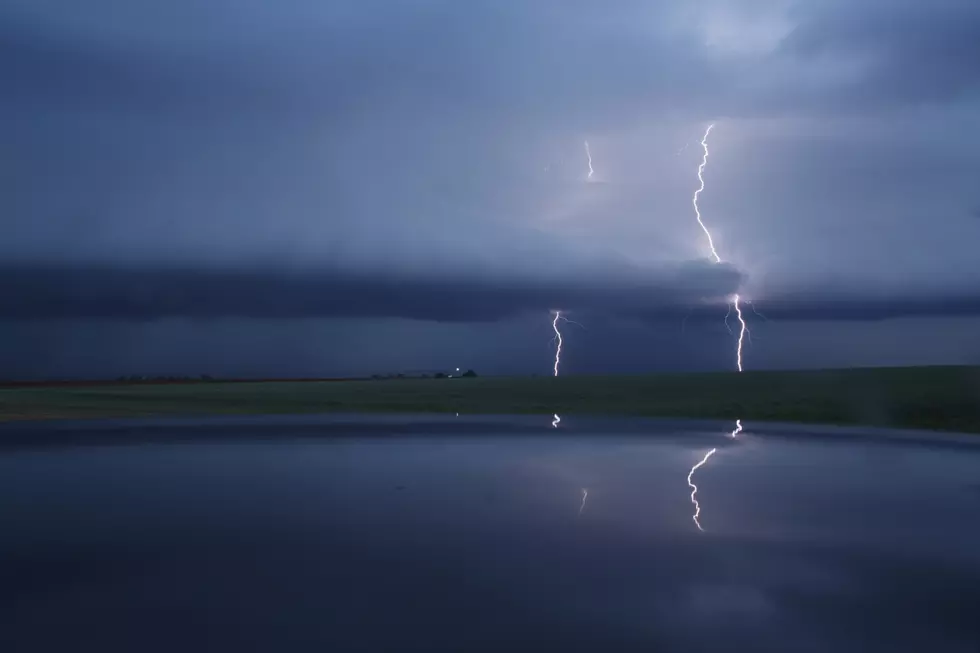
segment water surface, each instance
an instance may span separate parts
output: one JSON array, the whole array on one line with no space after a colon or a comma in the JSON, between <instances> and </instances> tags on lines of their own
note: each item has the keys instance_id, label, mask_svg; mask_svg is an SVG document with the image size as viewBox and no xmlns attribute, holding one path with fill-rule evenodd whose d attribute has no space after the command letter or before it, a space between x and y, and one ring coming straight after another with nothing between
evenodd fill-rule
<instances>
[{"instance_id":1,"label":"water surface","mask_svg":"<svg viewBox=\"0 0 980 653\"><path fill-rule=\"evenodd\" d=\"M732 437L730 425L563 418L557 430L544 418L305 418L27 425L0 428L0 650L172 651L177 650L294 651L481 651L486 650L655 651L970 651L980 649L980 449L972 440L752 427Z\"/></svg>"}]
</instances>

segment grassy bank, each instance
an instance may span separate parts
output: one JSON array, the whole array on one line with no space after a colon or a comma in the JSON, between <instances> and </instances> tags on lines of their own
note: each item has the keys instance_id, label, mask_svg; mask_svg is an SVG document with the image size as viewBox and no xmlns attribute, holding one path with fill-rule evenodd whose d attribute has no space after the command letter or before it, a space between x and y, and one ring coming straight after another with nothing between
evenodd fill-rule
<instances>
[{"instance_id":1,"label":"grassy bank","mask_svg":"<svg viewBox=\"0 0 980 653\"><path fill-rule=\"evenodd\" d=\"M341 412L409 412L613 414L670 417L715 418L835 424L856 424L980 432L980 367L919 367L838 370L630 376L589 376L554 378L413 379L378 381L225 383L14 388L0 389L0 420L229 414L263 414Z\"/></svg>"}]
</instances>

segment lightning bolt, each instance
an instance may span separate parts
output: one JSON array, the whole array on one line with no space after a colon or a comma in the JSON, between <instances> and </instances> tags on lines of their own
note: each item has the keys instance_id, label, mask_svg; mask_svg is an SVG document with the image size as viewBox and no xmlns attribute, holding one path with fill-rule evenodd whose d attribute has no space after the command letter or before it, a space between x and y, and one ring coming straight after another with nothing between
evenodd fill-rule
<instances>
[{"instance_id":1,"label":"lightning bolt","mask_svg":"<svg viewBox=\"0 0 980 653\"><path fill-rule=\"evenodd\" d=\"M697 171L699 187L694 193L692 201L697 221L705 235L712 255L716 263L722 263L722 259L715 246L711 233L703 221L698 202L700 195L705 189L703 174L708 162L709 152L707 140L715 124L710 124L707 128L703 137L700 142L703 149L703 157ZM742 353L744 340L748 329L741 310L740 301L740 295L736 293L732 295L729 307L729 315L733 307L740 326L737 342L736 355L737 370L743 372L743 362ZM726 314L726 327L728 326Z\"/></svg>"},{"instance_id":2,"label":"lightning bolt","mask_svg":"<svg viewBox=\"0 0 980 653\"><path fill-rule=\"evenodd\" d=\"M694 508L693 520L699 530L703 532L704 530L701 525L699 520L700 514L700 506L696 496L698 489L692 479L695 471L707 463L708 460L716 453L717 449L713 447L702 459L691 468L687 477L688 486L692 489L690 497ZM736 439L743 429L740 419L737 419L735 428L730 434L731 439Z\"/></svg>"},{"instance_id":3,"label":"lightning bolt","mask_svg":"<svg viewBox=\"0 0 980 653\"><path fill-rule=\"evenodd\" d=\"M693 515L693 520L700 532L704 530L699 521L700 511L700 507L696 497L698 490L697 486L693 483L692 479L695 471L705 464L710 458L710 457L716 453L717 449L713 448L705 455L703 459L692 467L687 477L688 486L692 489L690 496L692 504L694 505L695 511Z\"/></svg>"},{"instance_id":4,"label":"lightning bolt","mask_svg":"<svg viewBox=\"0 0 980 653\"><path fill-rule=\"evenodd\" d=\"M561 312L556 310L552 325L555 335L553 341L557 344L556 349L553 370L553 376L558 378L559 372L560 358L562 346L562 338L561 333L557 325L560 319L562 319ZM556 412L553 416L552 428L557 428L561 420Z\"/></svg>"},{"instance_id":5,"label":"lightning bolt","mask_svg":"<svg viewBox=\"0 0 980 653\"><path fill-rule=\"evenodd\" d=\"M703 221L698 202L700 195L705 190L705 183L703 174L708 162L709 155L708 138L715 124L709 124L700 142L703 149L703 156L697 171L699 187L694 193L692 201L698 223L705 235L713 258L716 263L722 263L722 259L715 246L711 233ZM740 327L737 340L736 355L737 370L743 372L743 364L742 353L744 340L747 333L751 337L741 309L741 299L739 294L735 292L732 296L724 321L726 328L732 333L728 320L733 309ZM693 520L699 530L704 532L699 520L700 512L700 506L696 497L698 489L692 480L695 471L705 464L718 449L713 448L705 454L704 458L692 467L687 478L688 485L691 489L691 501L694 506ZM740 419L736 419L736 428L729 434L732 439L736 439L743 429Z\"/></svg>"},{"instance_id":6,"label":"lightning bolt","mask_svg":"<svg viewBox=\"0 0 980 653\"><path fill-rule=\"evenodd\" d=\"M563 316L560 311L555 311L552 327L555 334L551 342L556 343L556 348L553 369L553 376L558 378L559 374L560 359L563 342L561 333L557 325L560 321L576 325L584 329L584 325ZM552 426L556 428L561 420L559 416L555 414Z\"/></svg>"},{"instance_id":7,"label":"lightning bolt","mask_svg":"<svg viewBox=\"0 0 980 653\"><path fill-rule=\"evenodd\" d=\"M698 201L700 194L705 190L705 182L703 177L703 173L707 165L709 154L707 139L715 124L710 124L707 128L705 133L700 143L703 149L703 154L702 161L697 170L697 174L700 185L698 189L694 193L692 201L696 216L697 221L707 238L710 250L717 263L723 262L714 245L712 235L703 221L700 211Z\"/></svg>"},{"instance_id":8,"label":"lightning bolt","mask_svg":"<svg viewBox=\"0 0 980 653\"><path fill-rule=\"evenodd\" d=\"M578 515L581 516L585 508L588 495L588 488L582 488L582 499Z\"/></svg>"},{"instance_id":9,"label":"lightning bolt","mask_svg":"<svg viewBox=\"0 0 980 653\"><path fill-rule=\"evenodd\" d=\"M588 141L584 141L584 146L588 161L588 169L589 169L587 178L590 182L592 180L594 173L592 162L592 156L590 151L590 147Z\"/></svg>"},{"instance_id":10,"label":"lightning bolt","mask_svg":"<svg viewBox=\"0 0 980 653\"><path fill-rule=\"evenodd\" d=\"M561 333L557 325L559 321L570 324L573 324L587 331L585 326L578 322L567 318L561 314L561 311L555 311L552 327L555 335L550 342L556 344L556 349L553 370L553 376L559 376L559 371L560 359L563 342Z\"/></svg>"},{"instance_id":11,"label":"lightning bolt","mask_svg":"<svg viewBox=\"0 0 980 653\"><path fill-rule=\"evenodd\" d=\"M556 311L552 325L555 336L553 341L557 343L554 362L553 371L554 377L558 377L559 373L560 358L562 346L562 338L561 333L557 326L559 320L562 319L561 311Z\"/></svg>"},{"instance_id":12,"label":"lightning bolt","mask_svg":"<svg viewBox=\"0 0 980 653\"><path fill-rule=\"evenodd\" d=\"M743 428L740 419L736 419L736 427L730 435L731 439L736 439L738 434L742 432Z\"/></svg>"}]
</instances>

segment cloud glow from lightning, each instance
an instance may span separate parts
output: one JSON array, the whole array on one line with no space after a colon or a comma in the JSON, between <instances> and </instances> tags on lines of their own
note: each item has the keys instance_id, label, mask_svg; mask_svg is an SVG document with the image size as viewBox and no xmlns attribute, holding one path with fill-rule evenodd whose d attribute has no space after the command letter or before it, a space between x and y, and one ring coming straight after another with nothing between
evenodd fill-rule
<instances>
[{"instance_id":1,"label":"cloud glow from lightning","mask_svg":"<svg viewBox=\"0 0 980 653\"><path fill-rule=\"evenodd\" d=\"M592 157L588 141L585 141L584 144L587 157L588 161L588 171L587 180L591 181L594 175L594 171L592 161Z\"/></svg>"},{"instance_id":2,"label":"cloud glow from lightning","mask_svg":"<svg viewBox=\"0 0 980 653\"><path fill-rule=\"evenodd\" d=\"M711 233L703 221L698 202L700 194L705 190L705 183L703 174L708 162L709 152L707 140L715 124L710 124L707 128L703 137L700 142L703 149L703 156L697 172L699 187L694 193L692 201L697 221L707 238L709 248L716 263L721 263L722 259L716 249ZM737 370L743 372L743 361L742 354L744 339L749 329L743 317L740 304L741 296L737 293L732 295L729 307L729 315L733 307L740 325L737 342L736 355Z\"/></svg>"},{"instance_id":3,"label":"cloud glow from lightning","mask_svg":"<svg viewBox=\"0 0 980 653\"><path fill-rule=\"evenodd\" d=\"M710 457L716 453L717 449L713 448L705 455L703 459L692 467L687 477L688 486L692 489L690 496L692 504L694 505L695 511L693 515L693 520L699 530L703 532L704 530L701 525L699 520L700 512L700 506L696 497L698 490L697 486L693 483L692 479L695 471L705 464L710 458Z\"/></svg>"}]
</instances>

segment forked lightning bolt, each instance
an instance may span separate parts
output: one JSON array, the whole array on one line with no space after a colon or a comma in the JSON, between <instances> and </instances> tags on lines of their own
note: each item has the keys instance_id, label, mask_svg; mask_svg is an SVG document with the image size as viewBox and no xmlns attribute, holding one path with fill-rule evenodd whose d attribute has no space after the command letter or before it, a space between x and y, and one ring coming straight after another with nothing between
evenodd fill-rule
<instances>
[{"instance_id":1,"label":"forked lightning bolt","mask_svg":"<svg viewBox=\"0 0 980 653\"><path fill-rule=\"evenodd\" d=\"M706 236L710 251L716 263L721 263L722 259L716 249L711 233L703 221L700 211L698 202L700 194L704 191L705 185L703 174L708 162L709 152L707 140L714 126L712 123L707 129L700 143L703 149L703 156L697 172L699 187L694 193L692 201L697 221ZM737 341L736 356L737 367L739 372L743 371L742 350L745 337L748 331L747 325L743 317L740 304L740 295L736 293L732 295L729 311L734 308L740 327Z\"/></svg>"}]
</instances>

